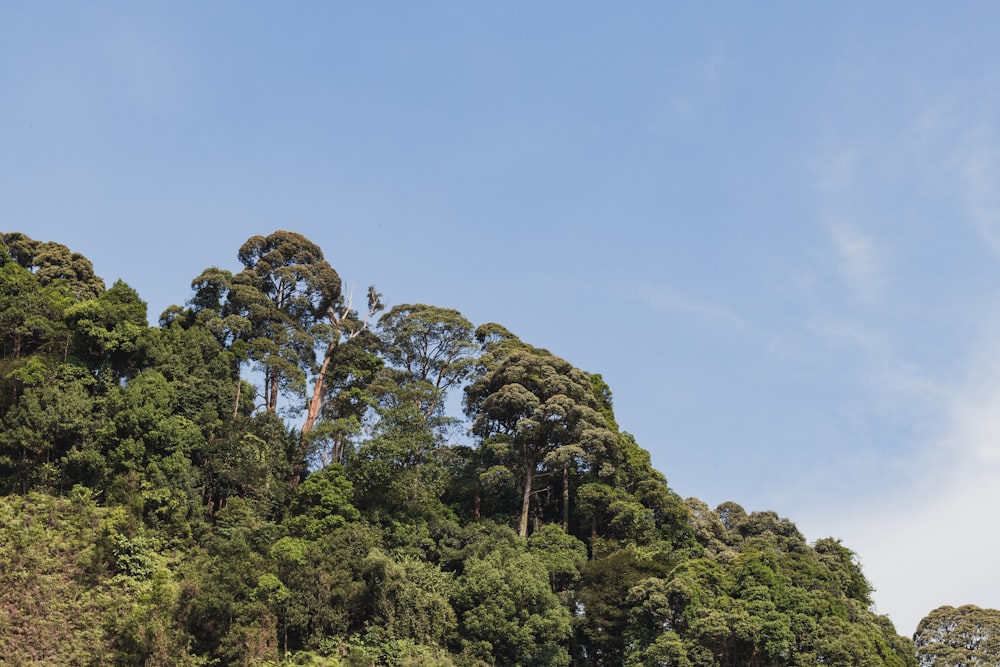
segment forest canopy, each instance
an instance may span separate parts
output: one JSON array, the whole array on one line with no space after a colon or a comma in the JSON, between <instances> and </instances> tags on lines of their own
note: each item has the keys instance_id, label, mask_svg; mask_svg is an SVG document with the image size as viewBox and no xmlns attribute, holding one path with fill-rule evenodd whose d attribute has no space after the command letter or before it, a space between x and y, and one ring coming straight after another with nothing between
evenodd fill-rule
<instances>
[{"instance_id":1,"label":"forest canopy","mask_svg":"<svg viewBox=\"0 0 1000 667\"><path fill-rule=\"evenodd\" d=\"M151 327L141 296L122 280L107 287L87 258L55 242L38 242L21 233L0 233L0 653L16 664L227 665L754 665L916 666L915 645L872 609L871 589L853 553L834 537L808 543L792 522L771 511L748 511L733 501L715 507L676 495L640 445L615 420L612 392L602 378L518 337L499 323L474 324L455 309L425 304L392 305L372 286L358 305L318 245L294 231L277 231L234 247L237 269L209 267L193 278L184 303L168 308ZM448 414L449 396L461 398L462 414Z\"/></svg>"}]
</instances>

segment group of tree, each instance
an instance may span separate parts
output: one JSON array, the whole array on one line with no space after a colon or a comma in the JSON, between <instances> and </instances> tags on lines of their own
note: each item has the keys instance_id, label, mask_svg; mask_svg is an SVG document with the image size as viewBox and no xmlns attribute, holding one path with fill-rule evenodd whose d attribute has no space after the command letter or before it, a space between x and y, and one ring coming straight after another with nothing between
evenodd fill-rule
<instances>
[{"instance_id":1,"label":"group of tree","mask_svg":"<svg viewBox=\"0 0 1000 667\"><path fill-rule=\"evenodd\" d=\"M317 244L297 233L279 231L247 240L238 251L239 271L209 267L193 280L189 298L149 327L145 302L122 280L107 288L86 258L55 242L38 242L20 233L0 233L0 652L14 664L183 665L442 665L904 666L957 664L937 661L944 625L929 625L916 646L871 609L870 588L852 552L832 537L809 544L791 522L771 512L748 512L733 502L713 508L675 494L639 444L615 422L611 391L602 379L490 322L476 327L456 310L417 303L386 307L373 286L360 310ZM463 415L448 415L448 395L463 396Z\"/></svg>"}]
</instances>

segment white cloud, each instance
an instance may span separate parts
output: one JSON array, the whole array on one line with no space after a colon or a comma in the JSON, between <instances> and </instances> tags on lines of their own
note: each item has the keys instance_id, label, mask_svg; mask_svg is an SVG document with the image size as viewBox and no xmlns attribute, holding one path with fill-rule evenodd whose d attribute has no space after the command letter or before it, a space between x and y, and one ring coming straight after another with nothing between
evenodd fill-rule
<instances>
[{"instance_id":1,"label":"white cloud","mask_svg":"<svg viewBox=\"0 0 1000 667\"><path fill-rule=\"evenodd\" d=\"M953 391L939 394L948 425L942 434L926 442L918 454L906 462L909 479L905 488L858 500L851 508L815 521L827 532L841 537L846 545L859 554L865 574L877 589L874 598L879 612L889 614L901 634L911 635L920 619L937 606L971 604L1000 609L1000 582L994 574L1000 546L1000 531L996 530L993 513L1000 505L1000 367L1000 346L994 345L975 356L968 379Z\"/></svg>"},{"instance_id":2,"label":"white cloud","mask_svg":"<svg viewBox=\"0 0 1000 667\"><path fill-rule=\"evenodd\" d=\"M886 476L882 484L858 484L855 497L843 498L824 509L810 507L798 522L810 539L833 534L861 558L863 570L876 589L873 597L879 612L889 614L901 634L911 635L922 617L938 606L969 604L1000 608L1000 580L994 575L1000 539L992 514L1000 505L1000 344L986 343L970 353L959 348L944 356L965 358L966 374L958 380L940 381L951 372L945 365L925 368L909 359L898 343L920 333L896 328L899 322L873 310L848 311L813 295L809 332L856 352L870 394L864 408L872 418L914 428L908 432L897 428L876 458L851 460L857 475ZM913 200L897 203L911 212L928 203L952 214L923 222L940 240L972 230L1000 257L1000 152L991 123L978 121L967 98L963 107L954 98L927 110L898 141L867 147L864 153L850 148L828 152L820 162L816 180L819 216L830 238L829 257L835 258L834 269L852 296L864 303L891 306L886 291L893 267L903 269L905 249L880 242L879 228L886 239L907 233L896 217L868 209L863 202L878 200L865 194L882 183ZM988 314L975 318L1000 341L1000 320ZM966 339L967 333L939 343L944 351ZM907 288L901 277L894 287ZM824 275L813 268L814 280Z\"/></svg>"}]
</instances>

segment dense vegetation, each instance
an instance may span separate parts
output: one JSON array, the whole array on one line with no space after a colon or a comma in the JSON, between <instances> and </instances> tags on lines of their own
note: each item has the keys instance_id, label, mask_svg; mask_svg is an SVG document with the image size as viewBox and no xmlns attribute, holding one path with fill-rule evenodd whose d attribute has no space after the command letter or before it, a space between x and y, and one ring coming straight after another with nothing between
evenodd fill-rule
<instances>
[{"instance_id":1,"label":"dense vegetation","mask_svg":"<svg viewBox=\"0 0 1000 667\"><path fill-rule=\"evenodd\" d=\"M949 606L938 607L921 620L914 637L920 667L984 667L1000 664L1000 610L979 608L973 605L964 605L957 608Z\"/></svg>"},{"instance_id":2,"label":"dense vegetation","mask_svg":"<svg viewBox=\"0 0 1000 667\"><path fill-rule=\"evenodd\" d=\"M491 323L476 327L455 310L415 303L386 309L374 287L359 312L318 246L299 234L281 231L251 238L238 250L239 272L211 267L195 278L187 305L172 307L150 328L144 302L124 281L106 287L86 258L62 245L9 232L0 238L0 652L9 664L138 665L754 665L916 666L915 646L870 609L870 587L851 552L833 538L808 544L793 524L772 512L748 512L732 501L715 508L675 495L642 448L615 422L611 391L603 380ZM463 396L464 421L446 413L448 394Z\"/></svg>"}]
</instances>

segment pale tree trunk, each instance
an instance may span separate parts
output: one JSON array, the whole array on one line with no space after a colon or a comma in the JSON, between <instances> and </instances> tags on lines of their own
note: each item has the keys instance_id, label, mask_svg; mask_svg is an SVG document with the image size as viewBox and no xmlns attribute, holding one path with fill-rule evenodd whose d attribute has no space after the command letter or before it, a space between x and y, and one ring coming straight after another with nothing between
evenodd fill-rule
<instances>
[{"instance_id":1,"label":"pale tree trunk","mask_svg":"<svg viewBox=\"0 0 1000 667\"><path fill-rule=\"evenodd\" d=\"M353 294L348 296L341 312L331 305L326 312L333 327L333 334L324 354L323 360L314 383L313 390L307 409L307 415L301 430L299 444L298 458L304 461L308 447L306 436L314 429L322 408L325 389L325 377L330 367L331 362L346 332L346 340L349 341L360 335L368 329L372 318L382 307L380 295L370 286L368 295L369 311L358 327L353 329L345 326L352 311ZM332 449L332 461L342 461L345 444L341 436L337 436ZM292 486L297 485L297 476Z\"/></svg>"},{"instance_id":2,"label":"pale tree trunk","mask_svg":"<svg viewBox=\"0 0 1000 667\"><path fill-rule=\"evenodd\" d=\"M422 415L423 417L424 425L428 422L430 417L433 413L438 403L438 397L436 396L431 402L427 408Z\"/></svg>"},{"instance_id":3,"label":"pale tree trunk","mask_svg":"<svg viewBox=\"0 0 1000 667\"><path fill-rule=\"evenodd\" d=\"M562 491L563 499L563 519L562 526L564 531L568 533L569 531L569 501L570 497L569 492L569 467L567 464L563 469L563 487Z\"/></svg>"},{"instance_id":4,"label":"pale tree trunk","mask_svg":"<svg viewBox=\"0 0 1000 667\"><path fill-rule=\"evenodd\" d=\"M312 431L319 416L323 401L323 394L325 387L325 376L328 370L332 359L341 342L341 338L345 332L345 323L353 308L353 295L349 295L342 311L338 311L332 305L327 312L334 331L333 337L325 352L321 366L315 381L311 398L308 407L307 417L300 432L304 435ZM347 333L347 341L354 339L369 328L371 319L382 307L379 296L372 286L369 290L369 311L358 328Z\"/></svg>"},{"instance_id":5,"label":"pale tree trunk","mask_svg":"<svg viewBox=\"0 0 1000 667\"><path fill-rule=\"evenodd\" d=\"M330 363L335 345L331 344L328 348L323 360L318 376L316 379L311 399L308 408L307 416L302 428L303 435L312 431L319 414L322 403L322 397L325 385L325 376Z\"/></svg>"},{"instance_id":6,"label":"pale tree trunk","mask_svg":"<svg viewBox=\"0 0 1000 667\"><path fill-rule=\"evenodd\" d=\"M533 476L533 466L526 466L525 471L525 480L519 529L519 535L523 538L527 537L528 522L529 516L530 499L532 494Z\"/></svg>"}]
</instances>

